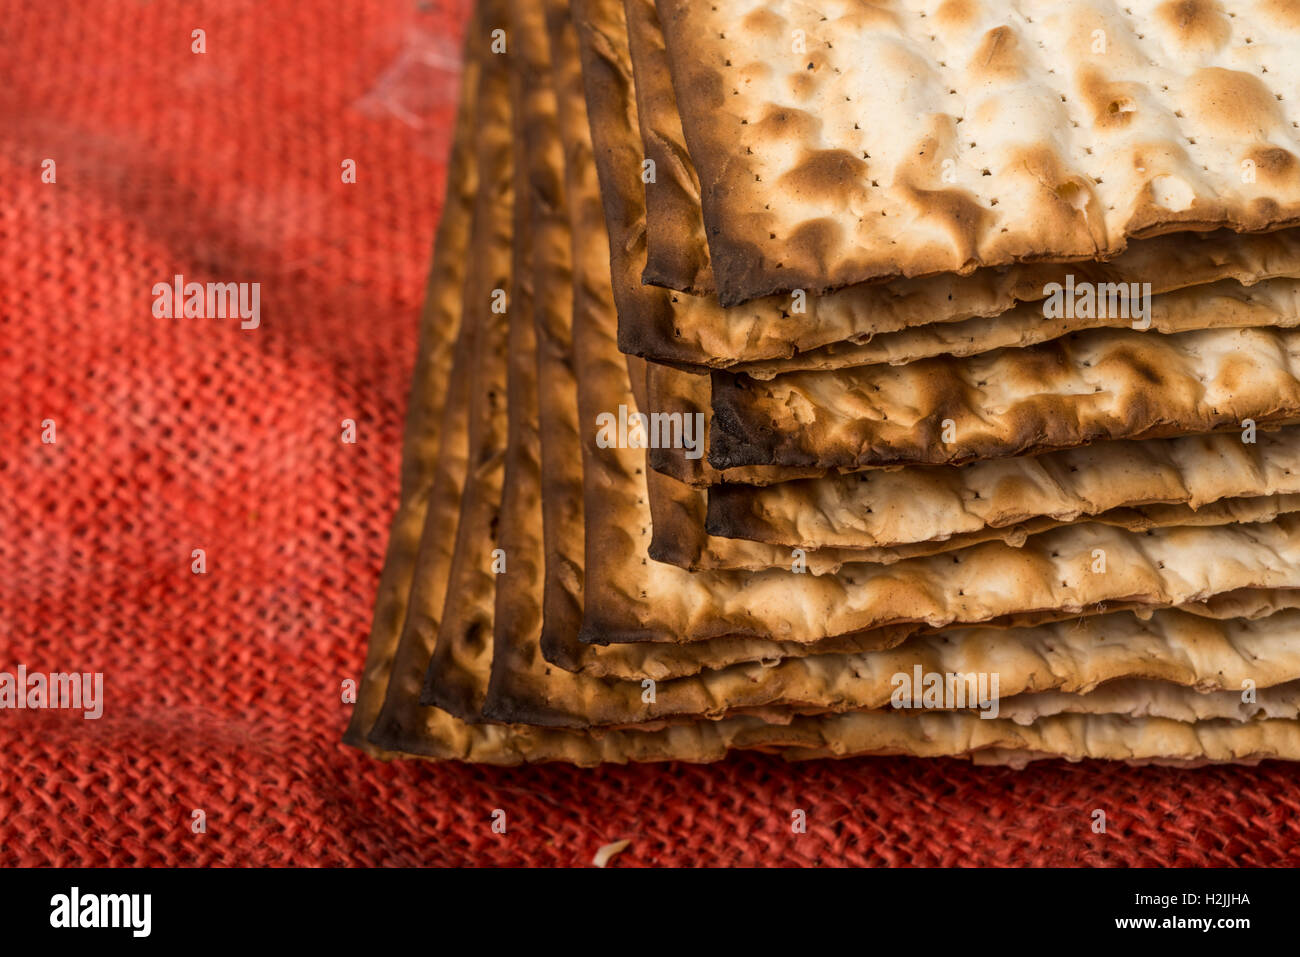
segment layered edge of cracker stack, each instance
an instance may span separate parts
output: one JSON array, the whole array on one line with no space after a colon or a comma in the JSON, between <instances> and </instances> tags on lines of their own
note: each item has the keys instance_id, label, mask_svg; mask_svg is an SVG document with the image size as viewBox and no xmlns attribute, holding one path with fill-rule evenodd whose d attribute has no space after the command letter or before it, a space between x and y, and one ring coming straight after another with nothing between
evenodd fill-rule
<instances>
[{"instance_id":1,"label":"layered edge of cracker stack","mask_svg":"<svg viewBox=\"0 0 1300 957\"><path fill-rule=\"evenodd\" d=\"M783 73L772 40L788 28L828 41L758 2L709 9L649 0L487 0L476 9L467 33L462 95L405 430L403 474L357 705L345 739L371 754L492 763L714 761L735 749L775 752L791 759L905 754L1017 766L1045 758L1184 765L1300 758L1300 385L1292 362L1300 248L1281 158L1265 137L1290 107L1270 107L1246 81L1222 76L1239 26L1194 23L1201 44L1166 44L1179 60L1138 71L1135 32L1114 34L1124 79L1056 51L1068 77L1123 106L1062 133L1057 151L1032 154L1052 174L1028 191L1009 173L971 184L971 165L1045 134L1066 110L1022 101L1015 82L1047 90L1040 41L1068 45L1083 24L1116 22L1100 4L1010 21L901 3L889 15L837 8L836 38L816 51L803 75ZM827 141L928 103L925 122L900 123L863 168L835 152L810 157L808 108L865 86L853 63L853 43L902 69L927 57L974 64L958 104L935 94L943 69L931 65L924 84L893 103L881 90L821 110ZM1113 148L1099 164L1138 155L1127 114L1176 104L1207 132L1200 150L1149 147L1173 170L1101 185L1081 171L1090 143ZM957 178L940 188L926 179L941 156L891 172L880 195L848 195L918 135L942 151L958 118L988 135L991 153L964 153ZM1273 165L1248 191L1178 165L1242 152ZM905 219L896 232L800 220L826 200L836 212ZM1145 296L1047 304L1088 284L1147 284ZM1207 116L1199 83L1253 98L1241 117ZM748 87L720 108L721 59ZM963 220L991 189L1005 194L998 213ZM742 189L715 176L719 163L755 175ZM944 20L928 52L912 18ZM772 249L789 250L791 272L774 278ZM690 36L725 15L731 36ZM765 156L739 162L722 155L764 143ZM728 128L736 117L761 117L743 136ZM765 230L772 236L738 257L739 246ZM732 207L762 200L770 217Z\"/></svg>"}]
</instances>

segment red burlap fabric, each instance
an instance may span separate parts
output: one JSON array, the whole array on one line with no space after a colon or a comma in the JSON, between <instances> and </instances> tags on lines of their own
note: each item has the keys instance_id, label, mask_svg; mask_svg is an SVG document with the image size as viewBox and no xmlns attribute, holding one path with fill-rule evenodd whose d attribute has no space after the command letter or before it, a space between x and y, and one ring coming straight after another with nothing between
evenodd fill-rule
<instances>
[{"instance_id":1,"label":"red burlap fabric","mask_svg":"<svg viewBox=\"0 0 1300 957\"><path fill-rule=\"evenodd\" d=\"M0 23L0 208L3 452L0 456L0 668L105 672L105 717L53 712L0 712L0 863L31 865L243 865L584 864L604 842L632 839L615 864L1274 864L1300 861L1300 770L1286 765L1187 771L1050 763L1022 772L974 769L955 761L868 760L791 765L746 755L715 766L495 769L370 760L339 743L350 709L340 701L340 681L358 673L397 484L400 438L422 289L440 203L464 0L210 0L30 0L8 4ZM244 332L235 320L154 319L151 286L179 273L191 280L261 282L262 328ZM359 423L357 445L338 441L343 418ZM191 549L206 549L208 574L191 574ZM790 834L792 809L807 811L808 833ZM342 160L356 160L357 184L340 183ZM492 811L507 811L508 833L491 833ZM192 30L206 30L206 54L191 53ZM57 444L41 443L43 420L56 421ZM1107 812L1107 834L1091 833L1095 808ZM192 810L205 810L207 833L191 833ZM43 160L56 160L56 183L41 183Z\"/></svg>"}]
</instances>

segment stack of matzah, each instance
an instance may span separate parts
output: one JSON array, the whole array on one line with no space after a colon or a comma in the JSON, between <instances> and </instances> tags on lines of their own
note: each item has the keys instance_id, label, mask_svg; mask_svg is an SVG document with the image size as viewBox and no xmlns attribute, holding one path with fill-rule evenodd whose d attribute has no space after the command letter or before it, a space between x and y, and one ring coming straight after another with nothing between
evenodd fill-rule
<instances>
[{"instance_id":1,"label":"stack of matzah","mask_svg":"<svg viewBox=\"0 0 1300 957\"><path fill-rule=\"evenodd\" d=\"M1194 763L1300 757L1300 431L1300 128L1300 18L1280 3L940 2L790 4L759 0L483 0L469 28L463 94L407 432L402 490L350 741L377 751L486 762L712 760L737 747L792 756L901 754L1015 763L1048 756Z\"/></svg>"}]
</instances>

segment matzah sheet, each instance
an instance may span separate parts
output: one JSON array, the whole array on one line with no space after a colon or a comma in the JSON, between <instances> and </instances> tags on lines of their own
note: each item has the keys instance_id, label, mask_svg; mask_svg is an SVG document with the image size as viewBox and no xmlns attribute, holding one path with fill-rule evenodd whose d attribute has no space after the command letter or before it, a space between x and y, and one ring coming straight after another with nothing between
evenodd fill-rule
<instances>
[{"instance_id":1,"label":"matzah sheet","mask_svg":"<svg viewBox=\"0 0 1300 957\"><path fill-rule=\"evenodd\" d=\"M819 291L868 280L956 272L1016 262L1108 258L1124 251L1130 239L1179 230L1269 230L1300 222L1300 115L1297 111L1300 65L1293 53L1300 36L1300 16L1291 6L1266 1L1233 5L1097 0L1028 0L1015 4L911 0L875 5L846 0L812 5L757 0L658 0L676 97L690 154L698 171L715 283L724 306L796 287Z\"/></svg>"}]
</instances>

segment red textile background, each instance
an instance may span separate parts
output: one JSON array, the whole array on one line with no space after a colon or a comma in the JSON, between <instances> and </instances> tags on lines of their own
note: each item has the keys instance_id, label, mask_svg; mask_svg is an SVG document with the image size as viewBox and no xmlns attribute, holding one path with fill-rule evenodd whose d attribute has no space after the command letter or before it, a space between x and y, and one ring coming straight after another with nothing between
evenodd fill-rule
<instances>
[{"instance_id":1,"label":"red textile background","mask_svg":"<svg viewBox=\"0 0 1300 957\"><path fill-rule=\"evenodd\" d=\"M465 2L397 0L31 0L9 3L0 22L0 252L0 371L0 670L104 671L106 712L97 722L64 712L0 711L0 863L81 865L581 864L618 837L633 841L614 864L1274 864L1300 861L1300 769L1286 765L1190 771L1052 762L1021 772L975 769L956 761L865 760L788 766L778 759L744 755L715 766L496 769L371 760L339 743L348 715L338 686L359 671L397 483L401 431L423 284L440 203ZM154 319L151 286L180 272L187 280L261 282L262 328L244 332L236 320ZM357 445L338 442L342 419L359 423ZM790 811L807 810L808 833L790 834ZM191 549L206 549L208 574L191 574ZM344 158L357 161L357 184L339 182ZM508 833L491 833L494 808L507 810ZM1094 808L1107 811L1107 834L1091 833ZM207 53L191 53L192 30L206 30ZM43 420L56 420L57 444L41 443ZM206 811L207 833L190 832L194 808ZM56 160L56 183L41 183L42 160Z\"/></svg>"}]
</instances>

